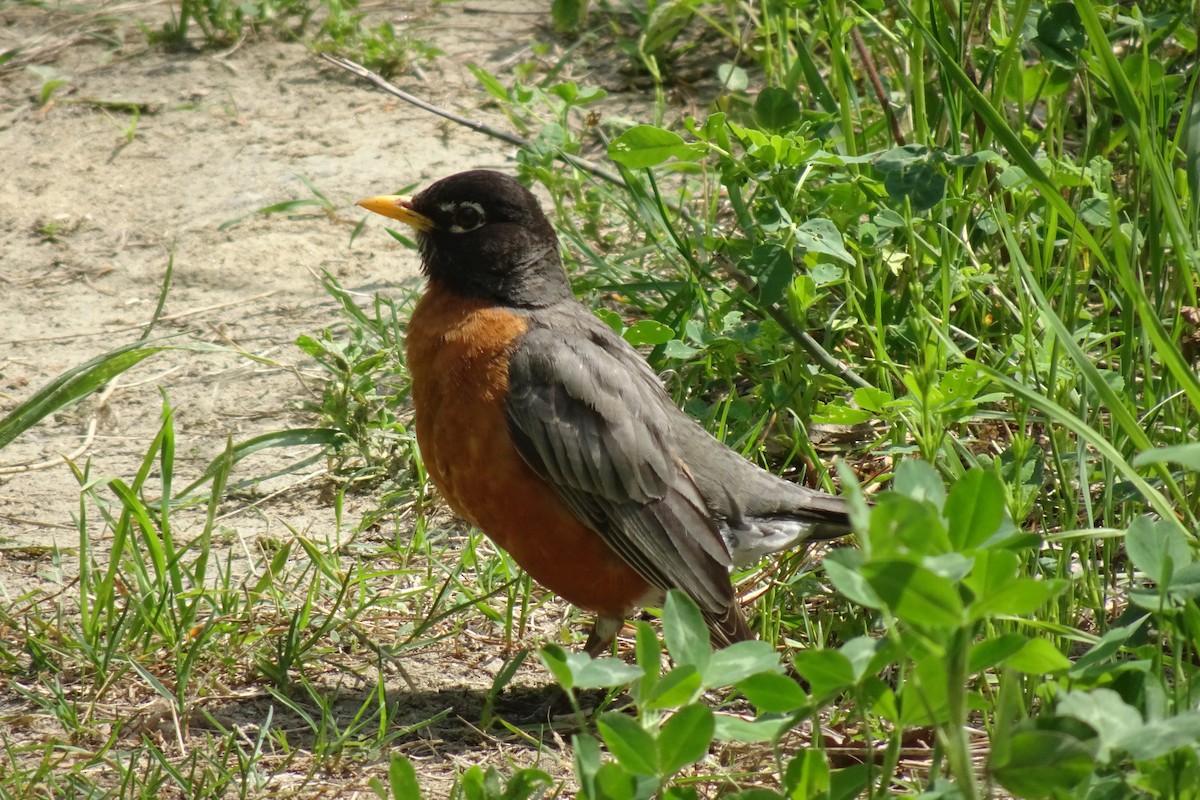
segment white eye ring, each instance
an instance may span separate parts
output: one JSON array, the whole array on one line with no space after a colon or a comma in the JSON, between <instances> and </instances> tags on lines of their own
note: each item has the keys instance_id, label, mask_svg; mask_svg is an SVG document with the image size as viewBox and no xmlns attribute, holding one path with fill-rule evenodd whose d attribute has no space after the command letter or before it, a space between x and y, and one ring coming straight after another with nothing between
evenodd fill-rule
<instances>
[{"instance_id":1,"label":"white eye ring","mask_svg":"<svg viewBox=\"0 0 1200 800\"><path fill-rule=\"evenodd\" d=\"M470 201L463 201L456 204L447 203L440 206L441 210L451 214L453 221L449 229L452 233L465 233L477 229L486 223L486 218L482 206Z\"/></svg>"}]
</instances>

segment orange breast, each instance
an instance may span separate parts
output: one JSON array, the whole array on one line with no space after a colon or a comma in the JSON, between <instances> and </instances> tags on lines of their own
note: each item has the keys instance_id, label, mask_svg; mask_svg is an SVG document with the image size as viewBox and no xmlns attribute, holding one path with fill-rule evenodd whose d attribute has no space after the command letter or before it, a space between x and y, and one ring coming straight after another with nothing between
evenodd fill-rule
<instances>
[{"instance_id":1,"label":"orange breast","mask_svg":"<svg viewBox=\"0 0 1200 800\"><path fill-rule=\"evenodd\" d=\"M412 375L417 438L429 475L454 510L505 549L534 579L575 605L608 616L624 616L647 595L649 586L592 531L578 521L559 499L552 488L526 464L509 437L504 408L508 385L508 358L516 341L529 327L525 318L480 300L465 299L431 285L413 313L406 338L407 363Z\"/></svg>"}]
</instances>

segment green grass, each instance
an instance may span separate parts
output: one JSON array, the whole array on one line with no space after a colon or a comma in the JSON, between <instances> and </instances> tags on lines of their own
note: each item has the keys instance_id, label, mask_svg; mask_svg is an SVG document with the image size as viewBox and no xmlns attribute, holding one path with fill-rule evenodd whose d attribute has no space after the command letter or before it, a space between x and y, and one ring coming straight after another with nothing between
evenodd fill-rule
<instances>
[{"instance_id":1,"label":"green grass","mask_svg":"<svg viewBox=\"0 0 1200 800\"><path fill-rule=\"evenodd\" d=\"M371 27L358 0L270 0L255 3L230 0L179 0L170 4L171 18L157 31L146 31L150 39L176 49L199 47L231 47L248 37L263 35L299 40L318 51L332 51L353 59L386 77L402 73L417 61L430 61L442 52L413 33L419 26L410 20L398 26L387 20ZM44 102L56 87L47 82L42 93Z\"/></svg>"},{"instance_id":2,"label":"green grass","mask_svg":"<svg viewBox=\"0 0 1200 800\"><path fill-rule=\"evenodd\" d=\"M628 690L632 714L601 713L567 743L581 797L737 797L875 798L904 793L949 797L1193 797L1200 782L1197 645L1200 382L1180 343L1191 337L1200 265L1200 122L1194 13L1175 4L899 4L667 2L639 10L615 4L554 3L554 24L571 38L562 63L518 65L516 77L476 72L485 91L535 145L518 153L517 172L547 189L579 295L649 356L677 400L734 448L789 477L873 497L856 505L857 547L837 549L814 567L798 555L736 577L749 593L762 641L713 655L686 601L668 600L663 638L639 621L633 663L583 662L547 632L542 664L572 695L585 687ZM379 300L365 311L330 277L324 282L343 319L297 342L328 379L311 395L319 426L237 444L185 490L174 486L172 408L134 476L98 479L81 464L78 547L56 554L63 594L6 597L0 612L0 674L54 736L0 736L0 796L256 797L287 772L311 785L367 769L380 796L417 797L417 772L396 746L441 716L398 722L406 696L388 692L384 672L403 669L403 656L483 622L502 645L523 645L545 597L476 534L454 538L437 516L404 410L408 386L400 349L408 299ZM328 524L255 544L247 558L211 558L213 539L238 535L216 523L216 507L255 448L298 443L325 445L333 477ZM160 345L138 342L73 370L0 424L1 445ZM463 797L529 796L562 780L539 769L494 762L464 771L453 790ZM612 59L650 89L636 119L593 117L605 92L573 76ZM231 726L205 704L233 688L267 698L256 730ZM536 738L494 707L513 671L499 669L478 723L508 743ZM688 118L670 100L696 68L708 69ZM565 152L620 172L621 186L560 163ZM347 519L345 499L368 487L383 497L378 510ZM849 431L835 449L814 434L819 424ZM200 514L187 541L175 537L178 513ZM152 736L129 709L157 708ZM175 743L198 729L204 719L204 746ZM88 528L88 509L101 510L104 531Z\"/></svg>"}]
</instances>

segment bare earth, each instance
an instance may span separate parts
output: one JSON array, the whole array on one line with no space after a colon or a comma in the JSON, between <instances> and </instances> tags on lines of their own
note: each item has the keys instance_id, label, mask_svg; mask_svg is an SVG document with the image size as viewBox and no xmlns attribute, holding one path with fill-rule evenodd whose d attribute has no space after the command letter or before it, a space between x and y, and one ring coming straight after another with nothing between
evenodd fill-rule
<instances>
[{"instance_id":1,"label":"bare earth","mask_svg":"<svg viewBox=\"0 0 1200 800\"><path fill-rule=\"evenodd\" d=\"M302 45L249 39L231 52L172 53L144 44L131 23L128 42L115 53L100 42L80 41L44 61L69 81L52 105L38 107L42 78L21 68L0 75L0 416L57 374L138 336L153 312L172 253L175 275L158 334L174 333L264 357L265 364L234 355L161 354L122 375L109 391L46 421L0 452L0 601L8 609L71 584L77 566L79 484L67 465L24 469L67 453L94 476L132 478L161 423L162 389L175 409L178 485L197 477L228 441L311 423L297 406L311 397L320 374L293 342L336 322L337 310L315 276L325 269L367 300L377 291L399 295L416 282L416 256L391 243L376 218L352 245L349 234L365 214L354 200L472 167L504 168L511 149L404 105L320 61ZM450 707L450 716L395 743L417 762L430 797L442 795L453 772L473 763L536 764L559 777L569 772L569 751L543 750L474 732L483 697L501 660L496 631L481 623L483 632L404 657L412 688L395 676L387 682L401 706L398 728ZM438 104L507 128L463 64L475 60L501 76L529 54L530 42L552 38L545 29L547 2L402 4L387 14L428 24L417 34L447 52L422 72L398 77L397 84ZM256 496L276 495L254 507L234 499L222 506L231 546L239 554L259 536L287 537L289 528L322 542L336 537L334 513L317 477L300 474L265 482ZM73 18L28 6L0 8L0 50L70 35ZM304 796L371 797L365 781L386 771L384 759L302 785ZM261 694L211 705L213 716L252 731L264 720L269 697ZM0 717L36 739L50 724L8 687L0 687ZM338 206L334 216L316 209L267 217L250 213L273 203L312 198L302 174ZM160 24L168 12L160 3L108 6L106 13ZM233 479L266 474L298 455L270 454L240 463ZM127 142L128 114L100 109L92 100L138 102L145 109ZM350 497L342 515L350 521L372 507L372 497ZM527 665L517 682L539 688L549 681L542 668ZM345 688L346 715L353 715L369 686ZM263 790L270 797L291 786L285 773ZM219 225L249 213L242 222L222 232ZM562 613L551 604L538 613Z\"/></svg>"}]
</instances>

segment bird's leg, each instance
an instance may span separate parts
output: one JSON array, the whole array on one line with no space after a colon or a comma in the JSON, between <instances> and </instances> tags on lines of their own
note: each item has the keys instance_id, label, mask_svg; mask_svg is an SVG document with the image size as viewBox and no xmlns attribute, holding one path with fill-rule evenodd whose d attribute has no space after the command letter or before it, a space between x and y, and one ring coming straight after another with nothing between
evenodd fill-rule
<instances>
[{"instance_id":1,"label":"bird's leg","mask_svg":"<svg viewBox=\"0 0 1200 800\"><path fill-rule=\"evenodd\" d=\"M624 625L625 621L624 617L614 617L598 616L585 643L583 651L593 658L597 658L609 653L617 635Z\"/></svg>"}]
</instances>

